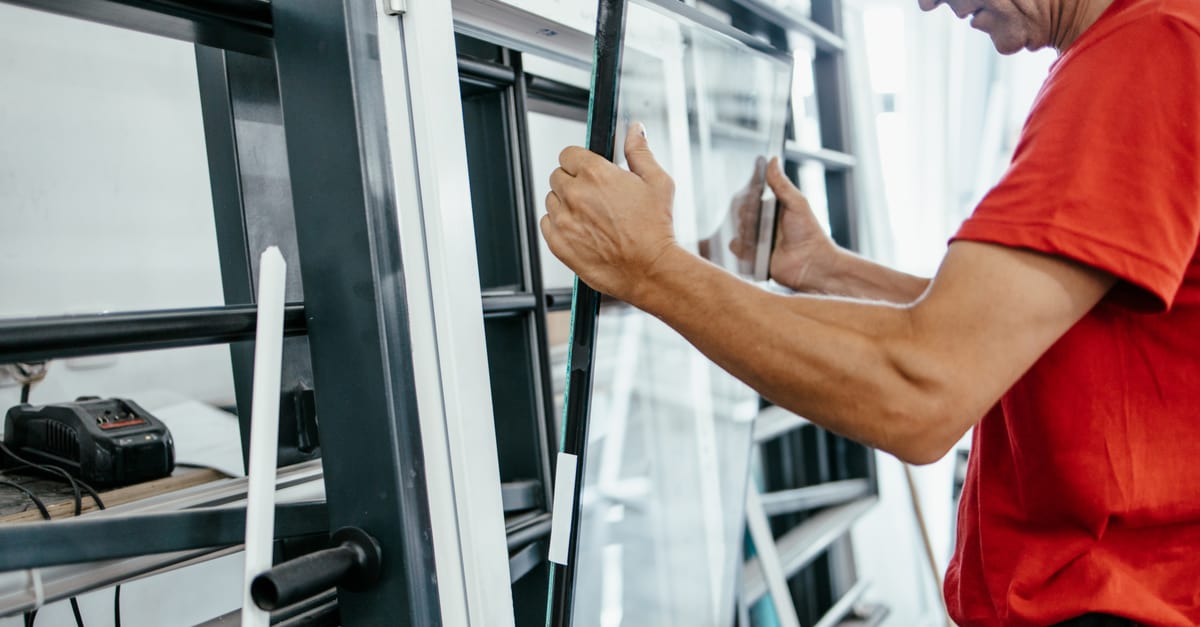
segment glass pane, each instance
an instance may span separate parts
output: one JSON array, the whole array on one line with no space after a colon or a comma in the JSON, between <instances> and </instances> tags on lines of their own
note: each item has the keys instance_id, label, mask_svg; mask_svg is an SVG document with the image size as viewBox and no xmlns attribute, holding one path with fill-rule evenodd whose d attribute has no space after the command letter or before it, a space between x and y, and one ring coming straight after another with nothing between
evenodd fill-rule
<instances>
[{"instance_id":1,"label":"glass pane","mask_svg":"<svg viewBox=\"0 0 1200 627\"><path fill-rule=\"evenodd\" d=\"M735 585L741 564L745 491L752 447L752 423L760 403L755 392L717 367L658 319L621 303L604 303L599 314L591 407L579 510L572 625L583 627L606 625L729 625L733 619ZM742 218L754 221L763 194L761 160L780 154L783 142L791 75L790 58L759 51L737 38L691 20L696 12L632 0L628 7L617 131L618 147L630 122L646 124L650 147L676 182L675 227L680 243L731 270L753 276L755 259L733 256L729 246ZM753 225L750 236L769 245L750 249L769 252L772 218Z\"/></svg>"},{"instance_id":2,"label":"glass pane","mask_svg":"<svg viewBox=\"0 0 1200 627\"><path fill-rule=\"evenodd\" d=\"M557 425L562 416L565 386L565 376L567 368L568 346L570 339L570 331L571 313L567 311L560 311L546 313L546 323L551 375L552 379L551 383L554 402L555 418L552 422Z\"/></svg>"},{"instance_id":3,"label":"glass pane","mask_svg":"<svg viewBox=\"0 0 1200 627\"><path fill-rule=\"evenodd\" d=\"M586 123L577 120L531 111L527 115L530 152L531 171L539 221L546 212L544 200L550 189L549 181L550 175L558 166L558 157L564 146L583 143L587 139ZM573 284L575 274L551 253L544 239L539 237L541 271L544 289L570 288Z\"/></svg>"},{"instance_id":4,"label":"glass pane","mask_svg":"<svg viewBox=\"0 0 1200 627\"><path fill-rule=\"evenodd\" d=\"M520 211L513 182L513 153L508 130L508 95L506 91L464 82L461 86L464 124L480 281L482 290L509 292L522 290L524 282Z\"/></svg>"},{"instance_id":5,"label":"glass pane","mask_svg":"<svg viewBox=\"0 0 1200 627\"><path fill-rule=\"evenodd\" d=\"M484 322L501 481L506 482L541 478L545 439L539 426L541 421L534 379L536 375L536 363L533 352L533 342L528 315L516 315L487 319Z\"/></svg>"},{"instance_id":6,"label":"glass pane","mask_svg":"<svg viewBox=\"0 0 1200 627\"><path fill-rule=\"evenodd\" d=\"M0 3L0 195L5 223L0 228L0 318L220 305L223 301L194 45Z\"/></svg>"}]
</instances>

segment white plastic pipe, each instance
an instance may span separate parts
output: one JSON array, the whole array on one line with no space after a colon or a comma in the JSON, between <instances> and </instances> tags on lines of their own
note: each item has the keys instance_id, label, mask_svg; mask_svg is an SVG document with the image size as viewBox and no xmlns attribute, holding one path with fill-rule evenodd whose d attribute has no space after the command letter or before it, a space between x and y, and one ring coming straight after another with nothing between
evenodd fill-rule
<instances>
[{"instance_id":1,"label":"white plastic pipe","mask_svg":"<svg viewBox=\"0 0 1200 627\"><path fill-rule=\"evenodd\" d=\"M251 599L250 586L254 578L272 566L276 474L286 263L277 247L271 246L263 252L260 260L252 399L245 545L244 594L241 621L242 627L269 627L269 612L259 609Z\"/></svg>"}]
</instances>

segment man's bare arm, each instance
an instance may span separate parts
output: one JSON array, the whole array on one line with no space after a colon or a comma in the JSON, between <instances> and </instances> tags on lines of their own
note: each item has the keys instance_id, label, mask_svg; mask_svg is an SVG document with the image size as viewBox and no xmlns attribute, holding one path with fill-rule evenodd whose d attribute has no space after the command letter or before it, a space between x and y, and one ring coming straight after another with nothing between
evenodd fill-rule
<instances>
[{"instance_id":1,"label":"man's bare arm","mask_svg":"<svg viewBox=\"0 0 1200 627\"><path fill-rule=\"evenodd\" d=\"M584 149L567 149L554 176L542 228L551 249L591 285L661 317L718 364L777 403L833 431L877 447L913 463L929 463L944 454L1049 347L1095 305L1116 281L1109 275L1061 258L986 244L963 242L954 244L925 295L908 306L807 296L781 296L761 290L682 250L672 241L670 213L672 182L654 161L645 143L632 135L625 148L634 173L626 172Z\"/></svg>"},{"instance_id":2,"label":"man's bare arm","mask_svg":"<svg viewBox=\"0 0 1200 627\"><path fill-rule=\"evenodd\" d=\"M1114 281L1107 275L1060 258L985 244L956 242L924 298L906 306L807 296L782 296L763 291L679 249L663 257L637 293L629 295L632 303L663 319L715 362L776 403L831 430L890 452L911 463L928 463L940 458L1062 334L1097 303Z\"/></svg>"},{"instance_id":3,"label":"man's bare arm","mask_svg":"<svg viewBox=\"0 0 1200 627\"><path fill-rule=\"evenodd\" d=\"M902 304L912 303L924 293L929 284L929 279L913 276L876 263L838 246L824 231L803 194L787 179L776 158L767 166L766 179L778 199L779 211L775 248L771 261L771 276L780 283L802 293L838 296ZM741 246L737 240L733 246Z\"/></svg>"}]
</instances>

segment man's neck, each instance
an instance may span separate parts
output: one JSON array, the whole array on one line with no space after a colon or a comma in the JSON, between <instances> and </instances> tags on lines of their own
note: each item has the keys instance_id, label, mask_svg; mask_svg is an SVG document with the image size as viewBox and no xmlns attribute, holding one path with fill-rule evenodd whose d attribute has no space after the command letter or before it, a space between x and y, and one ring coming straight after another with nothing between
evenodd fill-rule
<instances>
[{"instance_id":1,"label":"man's neck","mask_svg":"<svg viewBox=\"0 0 1200 627\"><path fill-rule=\"evenodd\" d=\"M1065 52L1069 46L1093 24L1094 24L1115 0L1060 0L1052 10L1051 17L1051 45L1061 53Z\"/></svg>"}]
</instances>

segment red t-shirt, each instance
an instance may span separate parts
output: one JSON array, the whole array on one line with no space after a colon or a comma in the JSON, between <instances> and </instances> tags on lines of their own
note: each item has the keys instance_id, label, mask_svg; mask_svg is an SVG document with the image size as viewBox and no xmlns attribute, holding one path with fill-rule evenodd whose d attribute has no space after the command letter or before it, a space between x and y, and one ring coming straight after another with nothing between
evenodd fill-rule
<instances>
[{"instance_id":1,"label":"red t-shirt","mask_svg":"<svg viewBox=\"0 0 1200 627\"><path fill-rule=\"evenodd\" d=\"M952 617L962 626L1048 625L1090 612L1120 615L1148 625L1200 625L1200 261L1196 254L1200 223L1200 0L1118 0L1054 64L1030 115L1009 170L954 237L1062 255L1117 276L1118 286L1038 360L977 426L958 518L957 550L946 575L945 591Z\"/></svg>"}]
</instances>

